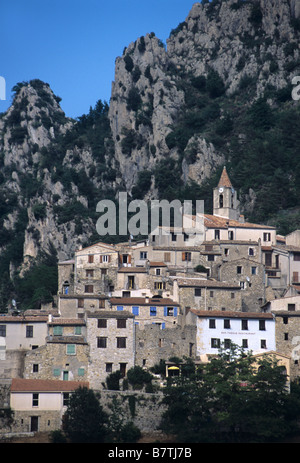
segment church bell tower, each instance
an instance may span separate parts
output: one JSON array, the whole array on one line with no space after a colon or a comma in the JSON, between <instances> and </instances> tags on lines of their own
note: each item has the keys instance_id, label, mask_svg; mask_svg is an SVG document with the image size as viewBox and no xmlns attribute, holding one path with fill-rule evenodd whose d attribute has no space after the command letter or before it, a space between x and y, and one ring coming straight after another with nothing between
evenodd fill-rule
<instances>
[{"instance_id":1,"label":"church bell tower","mask_svg":"<svg viewBox=\"0 0 300 463\"><path fill-rule=\"evenodd\" d=\"M222 217L233 220L239 220L240 214L239 206L239 202L237 199L237 193L233 187L230 180L225 165L224 167L218 185L213 191L213 215Z\"/></svg>"}]
</instances>

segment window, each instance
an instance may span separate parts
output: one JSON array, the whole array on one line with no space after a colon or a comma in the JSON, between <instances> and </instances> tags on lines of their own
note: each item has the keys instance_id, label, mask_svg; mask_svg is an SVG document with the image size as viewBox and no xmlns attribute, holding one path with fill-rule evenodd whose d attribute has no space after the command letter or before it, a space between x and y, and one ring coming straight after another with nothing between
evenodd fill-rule
<instances>
[{"instance_id":1,"label":"window","mask_svg":"<svg viewBox=\"0 0 300 463\"><path fill-rule=\"evenodd\" d=\"M165 290L166 288L166 283L164 282L154 282L154 289Z\"/></svg>"},{"instance_id":2,"label":"window","mask_svg":"<svg viewBox=\"0 0 300 463\"><path fill-rule=\"evenodd\" d=\"M66 354L69 355L75 355L76 353L76 351L75 344L67 344L66 349Z\"/></svg>"},{"instance_id":3,"label":"window","mask_svg":"<svg viewBox=\"0 0 300 463\"><path fill-rule=\"evenodd\" d=\"M170 262L171 253L169 252L165 252L164 255L164 262Z\"/></svg>"},{"instance_id":4,"label":"window","mask_svg":"<svg viewBox=\"0 0 300 463\"><path fill-rule=\"evenodd\" d=\"M242 320L241 323L241 329L244 330L248 330L248 320Z\"/></svg>"},{"instance_id":5,"label":"window","mask_svg":"<svg viewBox=\"0 0 300 463\"><path fill-rule=\"evenodd\" d=\"M177 240L177 235L175 233L171 232L171 239L173 242Z\"/></svg>"},{"instance_id":6,"label":"window","mask_svg":"<svg viewBox=\"0 0 300 463\"><path fill-rule=\"evenodd\" d=\"M155 274L158 276L162 275L161 274L161 270L162 269L159 268L155 269Z\"/></svg>"},{"instance_id":7,"label":"window","mask_svg":"<svg viewBox=\"0 0 300 463\"><path fill-rule=\"evenodd\" d=\"M214 297L214 291L211 290L210 293L210 297Z\"/></svg>"},{"instance_id":8,"label":"window","mask_svg":"<svg viewBox=\"0 0 300 463\"><path fill-rule=\"evenodd\" d=\"M294 254L293 252L293 260L296 261L300 261L300 253L295 252Z\"/></svg>"},{"instance_id":9,"label":"window","mask_svg":"<svg viewBox=\"0 0 300 463\"><path fill-rule=\"evenodd\" d=\"M32 396L32 406L34 407L38 407L39 405L39 394L37 393L33 393Z\"/></svg>"},{"instance_id":10,"label":"window","mask_svg":"<svg viewBox=\"0 0 300 463\"><path fill-rule=\"evenodd\" d=\"M78 308L84 308L84 299L81 298L77 300L77 304Z\"/></svg>"},{"instance_id":11,"label":"window","mask_svg":"<svg viewBox=\"0 0 300 463\"><path fill-rule=\"evenodd\" d=\"M126 337L117 337L117 348L126 348Z\"/></svg>"},{"instance_id":12,"label":"window","mask_svg":"<svg viewBox=\"0 0 300 463\"><path fill-rule=\"evenodd\" d=\"M266 341L267 340L263 339L261 341L261 347L262 349L266 349L267 345L266 347Z\"/></svg>"},{"instance_id":13,"label":"window","mask_svg":"<svg viewBox=\"0 0 300 463\"><path fill-rule=\"evenodd\" d=\"M288 317L283 317L283 324L288 324Z\"/></svg>"},{"instance_id":14,"label":"window","mask_svg":"<svg viewBox=\"0 0 300 463\"><path fill-rule=\"evenodd\" d=\"M271 241L271 233L263 233L263 241Z\"/></svg>"},{"instance_id":15,"label":"window","mask_svg":"<svg viewBox=\"0 0 300 463\"><path fill-rule=\"evenodd\" d=\"M288 304L288 311L295 311L295 304Z\"/></svg>"},{"instance_id":16,"label":"window","mask_svg":"<svg viewBox=\"0 0 300 463\"><path fill-rule=\"evenodd\" d=\"M85 285L85 289L84 292L87 293L93 293L93 287L94 289L93 285Z\"/></svg>"},{"instance_id":17,"label":"window","mask_svg":"<svg viewBox=\"0 0 300 463\"><path fill-rule=\"evenodd\" d=\"M264 331L266 329L265 324L265 320L259 320L259 330L263 330Z\"/></svg>"},{"instance_id":18,"label":"window","mask_svg":"<svg viewBox=\"0 0 300 463\"><path fill-rule=\"evenodd\" d=\"M224 255L227 256L229 255L229 250L230 249L226 248L224 250Z\"/></svg>"},{"instance_id":19,"label":"window","mask_svg":"<svg viewBox=\"0 0 300 463\"><path fill-rule=\"evenodd\" d=\"M81 329L83 327L79 326L75 326L74 333L76 335L80 335L82 334Z\"/></svg>"},{"instance_id":20,"label":"window","mask_svg":"<svg viewBox=\"0 0 300 463\"><path fill-rule=\"evenodd\" d=\"M70 393L66 392L64 392L63 395L63 406L67 406L69 405Z\"/></svg>"},{"instance_id":21,"label":"window","mask_svg":"<svg viewBox=\"0 0 300 463\"><path fill-rule=\"evenodd\" d=\"M82 376L80 377L84 376L85 370L82 366L81 368L78 368L78 376Z\"/></svg>"},{"instance_id":22,"label":"window","mask_svg":"<svg viewBox=\"0 0 300 463\"><path fill-rule=\"evenodd\" d=\"M284 333L284 340L287 341L288 341L288 333Z\"/></svg>"},{"instance_id":23,"label":"window","mask_svg":"<svg viewBox=\"0 0 300 463\"><path fill-rule=\"evenodd\" d=\"M208 256L207 254L207 260L210 261L214 261L215 260L215 256L213 254L209 254Z\"/></svg>"},{"instance_id":24,"label":"window","mask_svg":"<svg viewBox=\"0 0 300 463\"><path fill-rule=\"evenodd\" d=\"M231 295L231 299L234 299L235 297L235 293L232 292Z\"/></svg>"},{"instance_id":25,"label":"window","mask_svg":"<svg viewBox=\"0 0 300 463\"><path fill-rule=\"evenodd\" d=\"M26 337L28 338L32 338L33 336L33 326L26 326Z\"/></svg>"},{"instance_id":26,"label":"window","mask_svg":"<svg viewBox=\"0 0 300 463\"><path fill-rule=\"evenodd\" d=\"M6 337L6 325L0 325L0 336L2 337Z\"/></svg>"},{"instance_id":27,"label":"window","mask_svg":"<svg viewBox=\"0 0 300 463\"><path fill-rule=\"evenodd\" d=\"M230 329L230 320L228 319L224 319L224 329Z\"/></svg>"},{"instance_id":28,"label":"window","mask_svg":"<svg viewBox=\"0 0 300 463\"><path fill-rule=\"evenodd\" d=\"M220 348L220 339L215 338L211 338L211 347L214 348Z\"/></svg>"},{"instance_id":29,"label":"window","mask_svg":"<svg viewBox=\"0 0 300 463\"><path fill-rule=\"evenodd\" d=\"M107 346L107 338L105 337L97 337L97 347L100 348L106 348Z\"/></svg>"},{"instance_id":30,"label":"window","mask_svg":"<svg viewBox=\"0 0 300 463\"><path fill-rule=\"evenodd\" d=\"M215 239L218 240L220 239L220 230L215 230Z\"/></svg>"},{"instance_id":31,"label":"window","mask_svg":"<svg viewBox=\"0 0 300 463\"><path fill-rule=\"evenodd\" d=\"M156 307L150 307L150 316L156 316Z\"/></svg>"},{"instance_id":32,"label":"window","mask_svg":"<svg viewBox=\"0 0 300 463\"><path fill-rule=\"evenodd\" d=\"M94 271L93 269L90 269L86 270L86 276L87 278L92 277L94 277Z\"/></svg>"},{"instance_id":33,"label":"window","mask_svg":"<svg viewBox=\"0 0 300 463\"><path fill-rule=\"evenodd\" d=\"M133 316L134 315L138 316L139 314L139 307L135 306L133 306L132 309Z\"/></svg>"},{"instance_id":34,"label":"window","mask_svg":"<svg viewBox=\"0 0 300 463\"><path fill-rule=\"evenodd\" d=\"M142 260L147 259L147 252L143 251L140 251L140 259Z\"/></svg>"},{"instance_id":35,"label":"window","mask_svg":"<svg viewBox=\"0 0 300 463\"><path fill-rule=\"evenodd\" d=\"M248 251L248 255L250 256L254 256L254 249L253 248L249 248Z\"/></svg>"},{"instance_id":36,"label":"window","mask_svg":"<svg viewBox=\"0 0 300 463\"><path fill-rule=\"evenodd\" d=\"M201 288L195 288L194 293L195 296L197 297L201 296Z\"/></svg>"},{"instance_id":37,"label":"window","mask_svg":"<svg viewBox=\"0 0 300 463\"><path fill-rule=\"evenodd\" d=\"M105 308L105 299L99 299L99 308Z\"/></svg>"},{"instance_id":38,"label":"window","mask_svg":"<svg viewBox=\"0 0 300 463\"><path fill-rule=\"evenodd\" d=\"M117 328L126 328L126 319L117 319Z\"/></svg>"},{"instance_id":39,"label":"window","mask_svg":"<svg viewBox=\"0 0 300 463\"><path fill-rule=\"evenodd\" d=\"M224 348L226 349L230 349L231 345L231 340L229 339L224 339Z\"/></svg>"},{"instance_id":40,"label":"window","mask_svg":"<svg viewBox=\"0 0 300 463\"><path fill-rule=\"evenodd\" d=\"M169 307L165 306L164 309L164 316L172 316L176 317L177 315L177 307Z\"/></svg>"},{"instance_id":41,"label":"window","mask_svg":"<svg viewBox=\"0 0 300 463\"><path fill-rule=\"evenodd\" d=\"M100 257L100 263L106 263L110 262L110 256L108 255L103 255L101 256Z\"/></svg>"},{"instance_id":42,"label":"window","mask_svg":"<svg viewBox=\"0 0 300 463\"><path fill-rule=\"evenodd\" d=\"M246 339L242 339L242 347L244 348L248 348L248 340Z\"/></svg>"},{"instance_id":43,"label":"window","mask_svg":"<svg viewBox=\"0 0 300 463\"><path fill-rule=\"evenodd\" d=\"M229 232L228 230L228 238L229 240L233 240L234 238L234 233L231 229Z\"/></svg>"},{"instance_id":44,"label":"window","mask_svg":"<svg viewBox=\"0 0 300 463\"><path fill-rule=\"evenodd\" d=\"M216 320L214 319L209 319L209 328L213 329L216 328Z\"/></svg>"},{"instance_id":45,"label":"window","mask_svg":"<svg viewBox=\"0 0 300 463\"><path fill-rule=\"evenodd\" d=\"M88 263L94 263L94 255L88 255Z\"/></svg>"},{"instance_id":46,"label":"window","mask_svg":"<svg viewBox=\"0 0 300 463\"><path fill-rule=\"evenodd\" d=\"M113 363L106 363L106 371L107 373L111 373L112 371L112 369Z\"/></svg>"},{"instance_id":47,"label":"window","mask_svg":"<svg viewBox=\"0 0 300 463\"><path fill-rule=\"evenodd\" d=\"M255 267L251 267L251 273L252 275L256 275L257 272L257 268Z\"/></svg>"},{"instance_id":48,"label":"window","mask_svg":"<svg viewBox=\"0 0 300 463\"><path fill-rule=\"evenodd\" d=\"M107 320L105 319L98 319L98 328L107 328Z\"/></svg>"},{"instance_id":49,"label":"window","mask_svg":"<svg viewBox=\"0 0 300 463\"><path fill-rule=\"evenodd\" d=\"M242 274L242 266L237 266L237 274Z\"/></svg>"},{"instance_id":50,"label":"window","mask_svg":"<svg viewBox=\"0 0 300 463\"><path fill-rule=\"evenodd\" d=\"M56 368L53 369L53 374L55 377L59 377L60 375L60 369Z\"/></svg>"},{"instance_id":51,"label":"window","mask_svg":"<svg viewBox=\"0 0 300 463\"><path fill-rule=\"evenodd\" d=\"M182 255L182 261L191 261L191 252L183 252Z\"/></svg>"},{"instance_id":52,"label":"window","mask_svg":"<svg viewBox=\"0 0 300 463\"><path fill-rule=\"evenodd\" d=\"M61 336L63 333L63 327L61 326L54 326L53 329L53 335L56 336Z\"/></svg>"},{"instance_id":53,"label":"window","mask_svg":"<svg viewBox=\"0 0 300 463\"><path fill-rule=\"evenodd\" d=\"M33 364L33 373L37 373L39 370L39 365L37 364Z\"/></svg>"}]
</instances>

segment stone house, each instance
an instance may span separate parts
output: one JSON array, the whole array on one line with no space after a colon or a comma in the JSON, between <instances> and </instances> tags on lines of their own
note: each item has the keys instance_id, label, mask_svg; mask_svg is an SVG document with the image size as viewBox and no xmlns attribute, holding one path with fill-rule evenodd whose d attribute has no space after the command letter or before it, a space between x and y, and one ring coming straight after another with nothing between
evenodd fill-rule
<instances>
[{"instance_id":1,"label":"stone house","mask_svg":"<svg viewBox=\"0 0 300 463\"><path fill-rule=\"evenodd\" d=\"M265 302L266 282L265 269L264 265L257 261L250 258L244 258L246 257L236 260L223 263L219 269L220 280L226 282L230 282L240 286L241 290L242 308L243 311L260 311L261 306Z\"/></svg>"},{"instance_id":2,"label":"stone house","mask_svg":"<svg viewBox=\"0 0 300 463\"><path fill-rule=\"evenodd\" d=\"M209 310L225 310L242 311L241 289L240 285L234 282L225 282L213 280L189 277L173 277L174 289L174 299L177 300L182 308L183 314L187 314L190 309Z\"/></svg>"},{"instance_id":3,"label":"stone house","mask_svg":"<svg viewBox=\"0 0 300 463\"><path fill-rule=\"evenodd\" d=\"M18 378L13 378L12 381L10 395L10 405L14 413L14 432L50 432L61 428L63 415L69 402L70 395L79 387L89 387L87 382L64 381L41 379L37 380Z\"/></svg>"},{"instance_id":4,"label":"stone house","mask_svg":"<svg viewBox=\"0 0 300 463\"><path fill-rule=\"evenodd\" d=\"M128 311L109 310L111 311L100 310L102 311L86 313L87 339L89 347L89 366L88 379L91 389L100 390L108 375L118 370L121 371L121 375L125 376L127 371L135 365L135 334L134 315Z\"/></svg>"},{"instance_id":5,"label":"stone house","mask_svg":"<svg viewBox=\"0 0 300 463\"><path fill-rule=\"evenodd\" d=\"M275 320L271 313L250 313L222 311L210 311L212 312L191 309L187 315L187 324L191 324L197 326L196 343L196 354L199 359L206 362L210 355L217 355L220 347L229 347L233 343L246 351L250 351L254 354L276 350L275 335Z\"/></svg>"},{"instance_id":6,"label":"stone house","mask_svg":"<svg viewBox=\"0 0 300 463\"><path fill-rule=\"evenodd\" d=\"M91 295L102 295L112 291L116 277L119 265L119 255L114 245L103 243L98 243L79 250L75 252L74 277L74 294Z\"/></svg>"},{"instance_id":7,"label":"stone house","mask_svg":"<svg viewBox=\"0 0 300 463\"><path fill-rule=\"evenodd\" d=\"M88 376L89 348L86 338L86 322L82 319L68 319L59 317L55 318L50 317L48 324L48 333L45 344L37 349L26 353L24 361L24 377L30 379L36 379L82 381L86 381Z\"/></svg>"},{"instance_id":8,"label":"stone house","mask_svg":"<svg viewBox=\"0 0 300 463\"><path fill-rule=\"evenodd\" d=\"M267 312L271 312L275 318L276 322L276 351L288 356L291 358L291 379L297 379L300 375L300 299L300 295L284 297L272 300L265 304L264 308Z\"/></svg>"},{"instance_id":9,"label":"stone house","mask_svg":"<svg viewBox=\"0 0 300 463\"><path fill-rule=\"evenodd\" d=\"M175 302L172 299L156 297L158 298L141 297L137 298L133 297L127 298L111 298L110 301L112 310L121 312L121 311L126 310L135 316L135 320L134 321L141 329L148 324L158 324L162 329L175 327L180 322L181 318L180 307L179 303Z\"/></svg>"},{"instance_id":10,"label":"stone house","mask_svg":"<svg viewBox=\"0 0 300 463\"><path fill-rule=\"evenodd\" d=\"M182 326L178 325L173 328L165 328L163 331L158 324L146 324L142 330L137 325L136 330L136 365L147 368L150 368L164 360L168 360L172 357L177 357L181 358L188 357L195 359L196 355L196 326Z\"/></svg>"},{"instance_id":11,"label":"stone house","mask_svg":"<svg viewBox=\"0 0 300 463\"><path fill-rule=\"evenodd\" d=\"M104 308L108 308L108 296L104 295L99 295L81 294L67 294L61 295L58 299L58 311L61 317L66 318L83 318L85 311L95 311Z\"/></svg>"}]
</instances>

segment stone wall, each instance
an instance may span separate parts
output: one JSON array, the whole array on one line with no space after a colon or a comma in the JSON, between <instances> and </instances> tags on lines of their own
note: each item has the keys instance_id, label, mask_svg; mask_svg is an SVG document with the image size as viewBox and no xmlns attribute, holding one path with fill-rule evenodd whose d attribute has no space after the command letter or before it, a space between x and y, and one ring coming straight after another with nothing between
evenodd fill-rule
<instances>
[{"instance_id":1,"label":"stone wall","mask_svg":"<svg viewBox=\"0 0 300 463\"><path fill-rule=\"evenodd\" d=\"M291 357L291 380L295 380L295 378L299 378L300 374L300 312L295 312L293 313L285 311L287 312L276 313L276 326L275 330L276 336L276 351L282 354L287 355Z\"/></svg>"},{"instance_id":2,"label":"stone wall","mask_svg":"<svg viewBox=\"0 0 300 463\"><path fill-rule=\"evenodd\" d=\"M175 356L180 358L187 357L195 358L196 352L196 327L190 326L170 328L162 329L157 325L145 325L143 330L136 328L136 365L148 368L160 363L160 360L169 360L169 358Z\"/></svg>"},{"instance_id":3,"label":"stone wall","mask_svg":"<svg viewBox=\"0 0 300 463\"><path fill-rule=\"evenodd\" d=\"M132 391L101 391L101 395L100 402L106 412L110 414L112 413L111 405L114 400L121 413L119 413L119 418L123 419L124 423L132 421L140 430L142 432L150 432L158 430L162 419L162 415L166 409L166 407L162 402L164 396L163 393L148 393Z\"/></svg>"},{"instance_id":4,"label":"stone wall","mask_svg":"<svg viewBox=\"0 0 300 463\"><path fill-rule=\"evenodd\" d=\"M24 378L33 379L38 379L63 380L65 375L67 375L69 380L80 381L87 381L88 369L88 361L89 347L86 343L78 344L80 343L75 344L75 354L71 355L67 354L67 343L49 342L46 345L34 350L27 352L25 359ZM71 339L68 344L72 344Z\"/></svg>"}]
</instances>

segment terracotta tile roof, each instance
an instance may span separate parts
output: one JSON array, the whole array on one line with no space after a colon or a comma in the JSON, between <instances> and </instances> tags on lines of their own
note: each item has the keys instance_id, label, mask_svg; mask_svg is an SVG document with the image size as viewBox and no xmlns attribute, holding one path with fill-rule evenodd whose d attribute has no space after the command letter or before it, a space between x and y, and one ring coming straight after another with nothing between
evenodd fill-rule
<instances>
[{"instance_id":1,"label":"terracotta tile roof","mask_svg":"<svg viewBox=\"0 0 300 463\"><path fill-rule=\"evenodd\" d=\"M242 228L262 229L275 230L275 227L265 225L257 224L246 222L239 222L239 221L221 217L209 214L205 214L204 217L204 225L208 228L222 228L226 229L231 227Z\"/></svg>"},{"instance_id":2,"label":"terracotta tile roof","mask_svg":"<svg viewBox=\"0 0 300 463\"><path fill-rule=\"evenodd\" d=\"M150 267L167 267L167 265L163 262L158 262L152 261L149 263Z\"/></svg>"},{"instance_id":3,"label":"terracotta tile roof","mask_svg":"<svg viewBox=\"0 0 300 463\"><path fill-rule=\"evenodd\" d=\"M190 311L199 317L204 318L226 318L255 319L272 319L274 318L272 314L272 313L249 312L225 311L212 311L204 310L190 309Z\"/></svg>"},{"instance_id":4,"label":"terracotta tile roof","mask_svg":"<svg viewBox=\"0 0 300 463\"><path fill-rule=\"evenodd\" d=\"M46 323L48 320L48 315L42 316L28 316L16 315L17 316L9 315L5 315L0 317L0 324L5 323L28 323L26 322L35 323Z\"/></svg>"},{"instance_id":5,"label":"terracotta tile roof","mask_svg":"<svg viewBox=\"0 0 300 463\"><path fill-rule=\"evenodd\" d=\"M88 319L89 318L134 318L134 316L131 312L127 311L120 311L113 309L111 310L101 310L94 312L87 312Z\"/></svg>"},{"instance_id":6,"label":"terracotta tile roof","mask_svg":"<svg viewBox=\"0 0 300 463\"><path fill-rule=\"evenodd\" d=\"M134 297L127 297L129 298L123 297L125 298L119 297L115 297L110 299L111 304L114 305L144 305L151 306L149 305L164 306L168 305L173 306L179 306L179 304L168 298L156 298ZM148 302L145 301L148 300Z\"/></svg>"},{"instance_id":7,"label":"terracotta tile roof","mask_svg":"<svg viewBox=\"0 0 300 463\"><path fill-rule=\"evenodd\" d=\"M64 318L58 317L60 318L54 318L50 321L48 321L48 325L85 325L85 323L84 319L75 318L71 319Z\"/></svg>"},{"instance_id":8,"label":"terracotta tile roof","mask_svg":"<svg viewBox=\"0 0 300 463\"><path fill-rule=\"evenodd\" d=\"M31 379L17 378L13 378L11 386L11 392L70 392L75 390L80 387L89 387L89 383L81 381L73 381L51 380Z\"/></svg>"},{"instance_id":9,"label":"terracotta tile roof","mask_svg":"<svg viewBox=\"0 0 300 463\"><path fill-rule=\"evenodd\" d=\"M219 281L201 279L177 278L178 286L193 287L206 287L211 288L230 289L241 289L240 285L236 283L221 282Z\"/></svg>"},{"instance_id":10,"label":"terracotta tile roof","mask_svg":"<svg viewBox=\"0 0 300 463\"><path fill-rule=\"evenodd\" d=\"M218 187L227 187L232 188L232 185L230 180L225 166L224 166L218 185Z\"/></svg>"}]
</instances>

